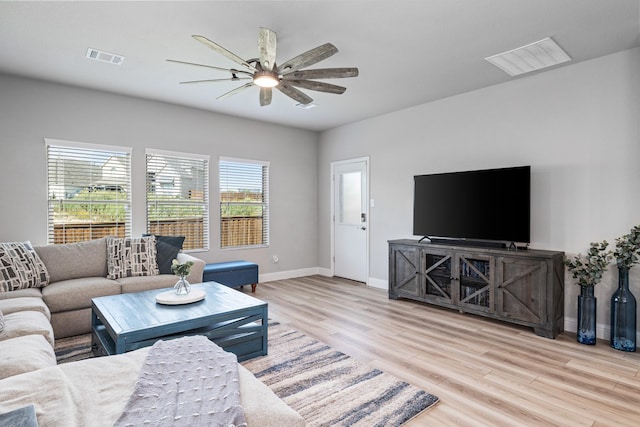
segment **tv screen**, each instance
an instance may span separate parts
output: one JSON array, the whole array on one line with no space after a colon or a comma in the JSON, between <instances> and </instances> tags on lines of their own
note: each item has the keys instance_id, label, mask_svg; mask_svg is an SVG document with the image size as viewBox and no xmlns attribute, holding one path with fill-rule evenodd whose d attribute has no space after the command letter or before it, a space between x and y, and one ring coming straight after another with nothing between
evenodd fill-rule
<instances>
[{"instance_id":1,"label":"tv screen","mask_svg":"<svg viewBox=\"0 0 640 427\"><path fill-rule=\"evenodd\" d=\"M517 167L424 175L415 176L413 235L420 236L471 240L530 243L530 166Z\"/></svg>"}]
</instances>

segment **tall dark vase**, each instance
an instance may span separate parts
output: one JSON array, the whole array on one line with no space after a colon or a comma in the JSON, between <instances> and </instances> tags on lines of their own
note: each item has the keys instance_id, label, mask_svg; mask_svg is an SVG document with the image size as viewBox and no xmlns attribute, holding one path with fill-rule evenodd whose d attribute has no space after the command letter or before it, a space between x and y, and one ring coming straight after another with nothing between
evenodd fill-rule
<instances>
[{"instance_id":1,"label":"tall dark vase","mask_svg":"<svg viewBox=\"0 0 640 427\"><path fill-rule=\"evenodd\" d=\"M596 345L596 309L597 299L594 295L594 286L581 286L581 292L578 298L578 310L577 341L583 344L592 345Z\"/></svg>"},{"instance_id":2,"label":"tall dark vase","mask_svg":"<svg viewBox=\"0 0 640 427\"><path fill-rule=\"evenodd\" d=\"M632 352L636 351L636 299L629 289L629 268L625 267L618 267L619 275L618 288L611 297L611 336L610 343L613 348L619 350Z\"/></svg>"}]
</instances>

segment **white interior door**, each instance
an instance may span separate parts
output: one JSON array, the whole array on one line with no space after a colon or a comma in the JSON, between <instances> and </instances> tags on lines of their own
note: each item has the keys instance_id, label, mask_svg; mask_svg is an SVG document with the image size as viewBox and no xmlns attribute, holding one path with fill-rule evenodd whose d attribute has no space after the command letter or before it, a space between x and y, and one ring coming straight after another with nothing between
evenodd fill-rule
<instances>
[{"instance_id":1,"label":"white interior door","mask_svg":"<svg viewBox=\"0 0 640 427\"><path fill-rule=\"evenodd\" d=\"M334 275L345 278L366 283L368 276L368 191L367 160L353 160L355 161L333 163L334 207Z\"/></svg>"}]
</instances>

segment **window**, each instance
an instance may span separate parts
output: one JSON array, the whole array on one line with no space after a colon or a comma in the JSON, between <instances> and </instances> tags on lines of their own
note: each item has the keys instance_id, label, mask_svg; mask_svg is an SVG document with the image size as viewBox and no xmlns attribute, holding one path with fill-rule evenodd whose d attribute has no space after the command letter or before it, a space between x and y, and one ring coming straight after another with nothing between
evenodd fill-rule
<instances>
[{"instance_id":1,"label":"window","mask_svg":"<svg viewBox=\"0 0 640 427\"><path fill-rule=\"evenodd\" d=\"M122 237L131 236L130 148L97 145L49 139L45 139L47 154L48 218L48 243L57 244L91 240L110 235Z\"/></svg>"},{"instance_id":2,"label":"window","mask_svg":"<svg viewBox=\"0 0 640 427\"><path fill-rule=\"evenodd\" d=\"M209 231L208 186L209 156L146 149L146 199L147 233L158 235L185 236L183 250L209 250Z\"/></svg>"},{"instance_id":3,"label":"window","mask_svg":"<svg viewBox=\"0 0 640 427\"><path fill-rule=\"evenodd\" d=\"M221 158L219 164L220 186L220 226L221 248L261 246L268 246L269 240L268 214L269 163L257 161L225 158Z\"/></svg>"}]
</instances>

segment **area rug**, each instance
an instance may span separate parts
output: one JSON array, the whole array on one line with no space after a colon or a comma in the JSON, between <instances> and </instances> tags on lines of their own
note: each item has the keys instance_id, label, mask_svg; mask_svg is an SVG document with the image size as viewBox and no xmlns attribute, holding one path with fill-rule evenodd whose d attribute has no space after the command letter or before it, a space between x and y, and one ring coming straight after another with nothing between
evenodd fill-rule
<instances>
[{"instance_id":1,"label":"area rug","mask_svg":"<svg viewBox=\"0 0 640 427\"><path fill-rule=\"evenodd\" d=\"M358 361L332 348L328 345L280 324L273 324L268 328L269 340L268 355L241 363L259 379L266 384L286 403L300 413L310 426L386 426L399 426L438 402L438 398L395 377Z\"/></svg>"},{"instance_id":2,"label":"area rug","mask_svg":"<svg viewBox=\"0 0 640 427\"><path fill-rule=\"evenodd\" d=\"M358 361L300 332L278 323L270 323L268 355L241 362L245 367L273 390L276 395L293 408L305 419L310 427L338 426L387 427L399 426L437 403L439 398L392 376ZM57 340L55 348L58 364L92 357L90 334Z\"/></svg>"},{"instance_id":3,"label":"area rug","mask_svg":"<svg viewBox=\"0 0 640 427\"><path fill-rule=\"evenodd\" d=\"M55 346L54 348L57 361L58 364L71 362L73 361L85 359L93 357L91 346L91 334L85 334L76 336L65 338L55 340Z\"/></svg>"}]
</instances>

